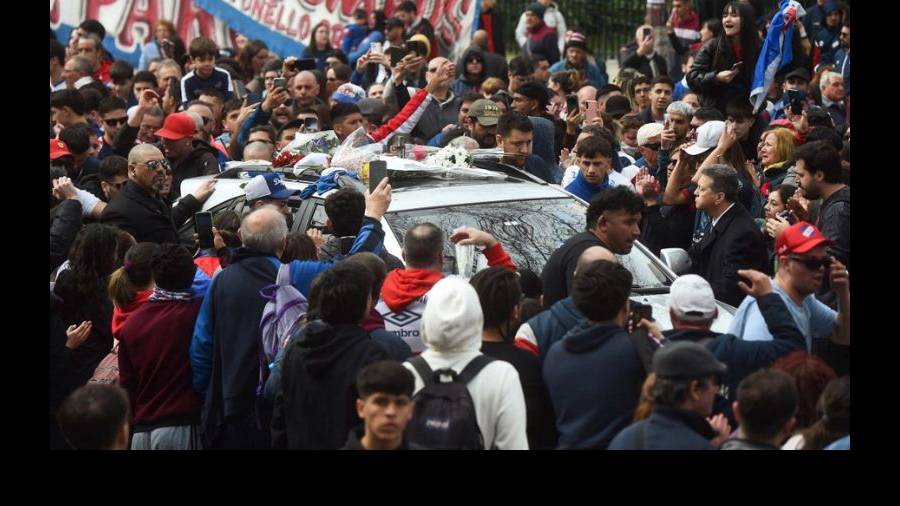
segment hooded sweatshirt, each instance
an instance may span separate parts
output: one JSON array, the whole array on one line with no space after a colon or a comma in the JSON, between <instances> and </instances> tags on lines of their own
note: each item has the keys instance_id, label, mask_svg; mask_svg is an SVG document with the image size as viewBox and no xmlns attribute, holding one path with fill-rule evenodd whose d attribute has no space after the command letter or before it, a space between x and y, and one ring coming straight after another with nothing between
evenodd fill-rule
<instances>
[{"instance_id":1,"label":"hooded sweatshirt","mask_svg":"<svg viewBox=\"0 0 900 506\"><path fill-rule=\"evenodd\" d=\"M114 308L112 321L112 333L114 338L118 339L118 333L128 316L145 304L154 290L150 289L149 290L137 292L132 301L122 308L116 307Z\"/></svg>"},{"instance_id":2,"label":"hooded sweatshirt","mask_svg":"<svg viewBox=\"0 0 900 506\"><path fill-rule=\"evenodd\" d=\"M567 333L563 339L552 346L544 362L544 379L549 391L557 418L556 423L559 434L558 449L605 449L616 434L629 424L640 396L640 390L646 375L638 353L626 331L619 324L584 321Z\"/></svg>"},{"instance_id":3,"label":"hooded sweatshirt","mask_svg":"<svg viewBox=\"0 0 900 506\"><path fill-rule=\"evenodd\" d=\"M516 346L531 352L539 357L542 363L553 344L560 340L574 327L586 318L575 306L571 298L567 297L555 303L548 309L536 315L523 324L516 333L515 342Z\"/></svg>"},{"instance_id":4,"label":"hooded sweatshirt","mask_svg":"<svg viewBox=\"0 0 900 506\"><path fill-rule=\"evenodd\" d=\"M340 449L345 442L348 432L360 422L354 405L357 398L356 379L360 370L371 363L389 358L384 348L370 338L367 332L357 325L339 324L332 325L318 320L301 328L299 336L288 345L282 365L282 378L281 389L275 397L272 422L273 447L279 449Z\"/></svg>"},{"instance_id":5,"label":"hooded sweatshirt","mask_svg":"<svg viewBox=\"0 0 900 506\"><path fill-rule=\"evenodd\" d=\"M415 354L421 352L426 348L420 335L421 320L428 298L429 291L445 276L441 272L425 269L395 269L387 275L382 291L382 297L375 308L384 319L384 328L402 338L410 347ZM507 253L503 250L502 245L498 244L483 251L490 267L504 267L515 272L516 267Z\"/></svg>"},{"instance_id":6,"label":"hooded sweatshirt","mask_svg":"<svg viewBox=\"0 0 900 506\"><path fill-rule=\"evenodd\" d=\"M427 348L421 355L432 370L450 368L459 373L476 357L480 355L483 316L478 296L473 287L461 278L455 276L442 279L432 287L422 318L422 328L423 340ZM518 373L512 365L498 359L486 365L466 386L474 403L477 422L484 440L485 449L528 449L525 400ZM415 375L415 393L424 388L424 383L412 365L405 361L404 365Z\"/></svg>"}]
</instances>

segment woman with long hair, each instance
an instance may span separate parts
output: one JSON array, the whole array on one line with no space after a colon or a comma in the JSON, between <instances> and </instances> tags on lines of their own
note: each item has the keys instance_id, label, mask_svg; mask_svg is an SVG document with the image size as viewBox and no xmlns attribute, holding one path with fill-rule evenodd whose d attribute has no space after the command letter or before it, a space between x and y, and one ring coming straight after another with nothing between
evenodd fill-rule
<instances>
[{"instance_id":1,"label":"woman with long hair","mask_svg":"<svg viewBox=\"0 0 900 506\"><path fill-rule=\"evenodd\" d=\"M699 51L687 76L687 80L691 90L699 93L702 106L717 108L724 111L728 102L737 97L749 97L760 46L753 7L743 2L731 1L724 7L722 18L723 33L709 40Z\"/></svg>"},{"instance_id":2,"label":"woman with long hair","mask_svg":"<svg viewBox=\"0 0 900 506\"><path fill-rule=\"evenodd\" d=\"M819 418L812 426L791 438L783 445L781 449L821 450L830 444L850 434L850 376L845 376L830 382L823 392L817 403L817 411Z\"/></svg>"},{"instance_id":3,"label":"woman with long hair","mask_svg":"<svg viewBox=\"0 0 900 506\"><path fill-rule=\"evenodd\" d=\"M515 333L520 323L522 293L518 274L503 267L492 267L478 272L469 280L478 295L483 315L483 327L481 353L511 363L518 372L525 398L527 417L527 432L530 449L551 449L555 447L557 436L555 426L555 417L547 388L543 381L540 363L534 355L514 345Z\"/></svg>"},{"instance_id":4,"label":"woman with long hair","mask_svg":"<svg viewBox=\"0 0 900 506\"><path fill-rule=\"evenodd\" d=\"M329 37L330 35L329 22L324 20L315 25L311 33L308 45L302 54L302 58L312 58L316 60L316 66L318 70L325 73L327 65L327 58L333 54L334 49L331 44Z\"/></svg>"},{"instance_id":5,"label":"woman with long hair","mask_svg":"<svg viewBox=\"0 0 900 506\"><path fill-rule=\"evenodd\" d=\"M256 79L261 78L262 70L269 58L269 52L266 43L261 40L255 39L248 42L240 54L238 60L240 67L242 81L247 84Z\"/></svg>"},{"instance_id":6,"label":"woman with long hair","mask_svg":"<svg viewBox=\"0 0 900 506\"><path fill-rule=\"evenodd\" d=\"M84 226L76 237L70 252L68 268L60 272L54 286L54 294L62 300L58 302L58 313L71 333L76 326L89 328L89 335L83 344L71 352L74 382L79 385L86 383L99 363L112 350L113 338L111 328L113 305L107 294L108 278L117 267L118 247L117 228L107 225L95 223Z\"/></svg>"}]
</instances>

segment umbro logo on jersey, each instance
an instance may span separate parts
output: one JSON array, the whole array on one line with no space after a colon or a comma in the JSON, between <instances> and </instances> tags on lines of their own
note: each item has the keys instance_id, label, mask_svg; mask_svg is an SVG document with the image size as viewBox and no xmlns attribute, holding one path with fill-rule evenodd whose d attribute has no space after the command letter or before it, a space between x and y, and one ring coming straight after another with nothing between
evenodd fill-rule
<instances>
[{"instance_id":1,"label":"umbro logo on jersey","mask_svg":"<svg viewBox=\"0 0 900 506\"><path fill-rule=\"evenodd\" d=\"M411 311L404 311L397 313L390 313L383 316L384 320L389 323L398 327L403 327L420 320L422 315Z\"/></svg>"}]
</instances>

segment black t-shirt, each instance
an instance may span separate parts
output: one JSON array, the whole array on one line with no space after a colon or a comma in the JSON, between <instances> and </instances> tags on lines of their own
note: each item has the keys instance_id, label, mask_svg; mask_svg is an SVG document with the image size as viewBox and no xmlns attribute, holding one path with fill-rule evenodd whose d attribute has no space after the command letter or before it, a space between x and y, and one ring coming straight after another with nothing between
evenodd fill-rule
<instances>
[{"instance_id":1,"label":"black t-shirt","mask_svg":"<svg viewBox=\"0 0 900 506\"><path fill-rule=\"evenodd\" d=\"M541 275L544 288L544 307L549 308L556 302L567 297L570 289L576 265L579 257L588 248L594 246L609 247L591 232L586 231L573 236L568 240L553 253L544 268Z\"/></svg>"},{"instance_id":2,"label":"black t-shirt","mask_svg":"<svg viewBox=\"0 0 900 506\"><path fill-rule=\"evenodd\" d=\"M556 447L557 434L555 424L555 417L548 391L543 380L541 366L537 357L529 352L519 348L510 343L502 342L482 342L481 352L494 358L508 362L515 368L518 373L526 403L527 421L527 435L530 449L552 449Z\"/></svg>"}]
</instances>

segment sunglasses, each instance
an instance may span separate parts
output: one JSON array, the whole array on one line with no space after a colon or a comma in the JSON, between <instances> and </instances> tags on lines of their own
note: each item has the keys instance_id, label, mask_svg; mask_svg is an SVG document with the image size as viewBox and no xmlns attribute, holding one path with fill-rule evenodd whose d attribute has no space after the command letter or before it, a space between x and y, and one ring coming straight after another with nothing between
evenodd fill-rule
<instances>
[{"instance_id":1,"label":"sunglasses","mask_svg":"<svg viewBox=\"0 0 900 506\"><path fill-rule=\"evenodd\" d=\"M643 147L649 149L653 151L659 151L661 148L661 144L657 143L655 144L646 144L641 147Z\"/></svg>"},{"instance_id":2,"label":"sunglasses","mask_svg":"<svg viewBox=\"0 0 900 506\"><path fill-rule=\"evenodd\" d=\"M152 170L158 170L161 168L165 170L166 172L170 172L171 170L169 162L165 159L161 160L152 160L143 164Z\"/></svg>"},{"instance_id":3,"label":"sunglasses","mask_svg":"<svg viewBox=\"0 0 900 506\"><path fill-rule=\"evenodd\" d=\"M127 183L127 180L117 183L106 183L109 185L116 188L117 190L121 190L123 186Z\"/></svg>"},{"instance_id":4,"label":"sunglasses","mask_svg":"<svg viewBox=\"0 0 900 506\"><path fill-rule=\"evenodd\" d=\"M802 264L808 269L813 271L817 271L824 266L826 269L830 268L833 258L830 256L826 256L822 258L814 258L791 255L789 258Z\"/></svg>"},{"instance_id":5,"label":"sunglasses","mask_svg":"<svg viewBox=\"0 0 900 506\"><path fill-rule=\"evenodd\" d=\"M123 125L128 121L128 117L126 116L126 117L114 118L104 119L103 122L112 127Z\"/></svg>"}]
</instances>

